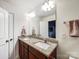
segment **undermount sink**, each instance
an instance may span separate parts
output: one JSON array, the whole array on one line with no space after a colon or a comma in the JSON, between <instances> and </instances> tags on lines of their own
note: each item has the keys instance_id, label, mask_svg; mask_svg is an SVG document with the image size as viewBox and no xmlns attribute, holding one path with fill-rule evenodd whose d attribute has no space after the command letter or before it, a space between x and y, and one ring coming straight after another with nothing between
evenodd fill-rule
<instances>
[{"instance_id":1,"label":"undermount sink","mask_svg":"<svg viewBox=\"0 0 79 59\"><path fill-rule=\"evenodd\" d=\"M25 38L22 40L30 40L30 38Z\"/></svg>"},{"instance_id":2,"label":"undermount sink","mask_svg":"<svg viewBox=\"0 0 79 59\"><path fill-rule=\"evenodd\" d=\"M45 50L49 48L51 46L49 44L42 42L38 42L34 44L36 46L40 48Z\"/></svg>"}]
</instances>

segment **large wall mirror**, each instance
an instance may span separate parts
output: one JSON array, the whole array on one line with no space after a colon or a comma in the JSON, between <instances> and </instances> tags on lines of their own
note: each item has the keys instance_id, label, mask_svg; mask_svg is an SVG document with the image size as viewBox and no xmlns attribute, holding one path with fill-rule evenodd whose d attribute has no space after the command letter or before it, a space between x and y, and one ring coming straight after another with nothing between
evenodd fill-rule
<instances>
[{"instance_id":1,"label":"large wall mirror","mask_svg":"<svg viewBox=\"0 0 79 59\"><path fill-rule=\"evenodd\" d=\"M27 22L31 24L29 25L30 29L29 27L28 32L30 31L30 35L32 32L32 30L34 27L36 34L41 34L39 35L43 37L56 38L56 12L55 14L56 10L55 5L55 0L43 0L36 8L31 11L31 13L29 13L30 18L28 18L32 20L29 22ZM27 25L28 25L29 24L27 24Z\"/></svg>"}]
</instances>

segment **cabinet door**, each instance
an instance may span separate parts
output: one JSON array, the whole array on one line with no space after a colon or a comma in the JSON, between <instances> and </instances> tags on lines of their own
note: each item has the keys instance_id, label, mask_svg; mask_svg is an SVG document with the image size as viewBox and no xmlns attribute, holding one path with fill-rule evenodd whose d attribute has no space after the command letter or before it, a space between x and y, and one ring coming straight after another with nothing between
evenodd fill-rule
<instances>
[{"instance_id":1,"label":"cabinet door","mask_svg":"<svg viewBox=\"0 0 79 59\"><path fill-rule=\"evenodd\" d=\"M34 57L36 57L38 59L46 59L46 57L41 53L37 50L32 47L29 47L29 53L30 51L29 57L30 59L31 57L31 56ZM31 53L32 55L30 56L30 55Z\"/></svg>"},{"instance_id":2,"label":"cabinet door","mask_svg":"<svg viewBox=\"0 0 79 59\"><path fill-rule=\"evenodd\" d=\"M23 48L23 59L28 59L29 55L28 57L29 54L28 51L29 50L24 47Z\"/></svg>"},{"instance_id":3,"label":"cabinet door","mask_svg":"<svg viewBox=\"0 0 79 59\"><path fill-rule=\"evenodd\" d=\"M29 59L29 57L28 54L29 56L28 49L28 45L23 42L19 40L19 53L20 59Z\"/></svg>"},{"instance_id":4,"label":"cabinet door","mask_svg":"<svg viewBox=\"0 0 79 59\"><path fill-rule=\"evenodd\" d=\"M29 59L28 56L28 55L25 51L23 54L23 59Z\"/></svg>"},{"instance_id":5,"label":"cabinet door","mask_svg":"<svg viewBox=\"0 0 79 59\"><path fill-rule=\"evenodd\" d=\"M23 59L23 48L22 43L19 39L19 53L20 59Z\"/></svg>"},{"instance_id":6,"label":"cabinet door","mask_svg":"<svg viewBox=\"0 0 79 59\"><path fill-rule=\"evenodd\" d=\"M51 54L48 59L57 59L57 48L55 48L53 52Z\"/></svg>"},{"instance_id":7,"label":"cabinet door","mask_svg":"<svg viewBox=\"0 0 79 59\"><path fill-rule=\"evenodd\" d=\"M29 59L38 59L35 55L30 52L29 53Z\"/></svg>"}]
</instances>

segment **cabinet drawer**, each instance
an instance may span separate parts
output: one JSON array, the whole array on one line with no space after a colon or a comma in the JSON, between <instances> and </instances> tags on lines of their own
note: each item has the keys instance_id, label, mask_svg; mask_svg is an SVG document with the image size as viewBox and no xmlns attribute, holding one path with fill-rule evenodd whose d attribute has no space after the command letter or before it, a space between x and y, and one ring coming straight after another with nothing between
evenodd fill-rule
<instances>
[{"instance_id":1,"label":"cabinet drawer","mask_svg":"<svg viewBox=\"0 0 79 59\"><path fill-rule=\"evenodd\" d=\"M29 52L30 52L34 55L39 59L45 59L46 58L45 55L44 55L37 50L32 47L29 47Z\"/></svg>"}]
</instances>

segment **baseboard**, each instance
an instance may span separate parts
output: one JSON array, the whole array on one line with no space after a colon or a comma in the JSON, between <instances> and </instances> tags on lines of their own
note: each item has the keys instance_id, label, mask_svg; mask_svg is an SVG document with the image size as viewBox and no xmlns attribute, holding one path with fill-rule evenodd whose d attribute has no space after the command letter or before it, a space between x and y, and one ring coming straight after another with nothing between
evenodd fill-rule
<instances>
[{"instance_id":1,"label":"baseboard","mask_svg":"<svg viewBox=\"0 0 79 59\"><path fill-rule=\"evenodd\" d=\"M58 54L57 59L69 59L67 55L59 55Z\"/></svg>"},{"instance_id":2,"label":"baseboard","mask_svg":"<svg viewBox=\"0 0 79 59\"><path fill-rule=\"evenodd\" d=\"M14 57L16 58L14 59L20 59L18 55Z\"/></svg>"}]
</instances>

